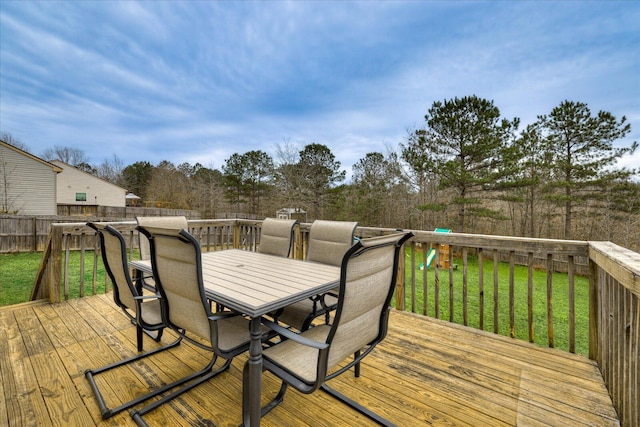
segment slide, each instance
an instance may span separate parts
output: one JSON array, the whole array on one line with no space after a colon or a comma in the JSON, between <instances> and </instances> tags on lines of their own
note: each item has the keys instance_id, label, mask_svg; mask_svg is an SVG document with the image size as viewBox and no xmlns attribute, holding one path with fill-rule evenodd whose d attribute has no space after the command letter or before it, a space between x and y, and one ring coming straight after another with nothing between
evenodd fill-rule
<instances>
[{"instance_id":1,"label":"slide","mask_svg":"<svg viewBox=\"0 0 640 427\"><path fill-rule=\"evenodd\" d=\"M428 269L435 258L436 254L436 250L433 248L432 247L427 255L427 264L426 266ZM419 267L419 270L424 270L424 263L421 263Z\"/></svg>"}]
</instances>

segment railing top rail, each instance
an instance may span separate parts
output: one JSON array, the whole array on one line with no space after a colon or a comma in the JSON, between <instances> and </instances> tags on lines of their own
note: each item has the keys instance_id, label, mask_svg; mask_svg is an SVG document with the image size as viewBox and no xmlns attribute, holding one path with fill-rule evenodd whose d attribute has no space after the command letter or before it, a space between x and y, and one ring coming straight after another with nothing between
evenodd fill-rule
<instances>
[{"instance_id":1,"label":"railing top rail","mask_svg":"<svg viewBox=\"0 0 640 427\"><path fill-rule=\"evenodd\" d=\"M556 254L580 256L587 256L589 244L585 241L563 240L489 235L458 233L440 233L432 231L425 231L413 230L415 235L414 240L425 240L432 242L444 243L464 247L476 247L486 249L493 249L507 251L531 252L535 254L546 254L551 253Z\"/></svg>"},{"instance_id":2,"label":"railing top rail","mask_svg":"<svg viewBox=\"0 0 640 427\"><path fill-rule=\"evenodd\" d=\"M637 296L640 297L640 254L619 246L611 242L595 242L589 242L589 256L598 266L609 274L618 281L621 285L630 290Z\"/></svg>"},{"instance_id":3,"label":"railing top rail","mask_svg":"<svg viewBox=\"0 0 640 427\"><path fill-rule=\"evenodd\" d=\"M492 250L530 252L539 255L545 255L550 253L561 255L589 256L589 242L585 241L547 239L459 233L440 233L432 231L412 230L415 234L413 241L422 242L430 242L446 244L463 247L472 247ZM236 224L253 226L261 223L261 220L231 219L197 219L199 220L189 220L189 226L226 225L232 225ZM51 226L56 227L62 227L64 231L72 234L92 231L82 222L77 223L58 223ZM357 233L363 236L372 236L393 232L397 230L393 228L358 227ZM127 228L135 228L136 221L111 221L107 223ZM310 227L311 223L300 223L301 229L306 230Z\"/></svg>"}]
</instances>

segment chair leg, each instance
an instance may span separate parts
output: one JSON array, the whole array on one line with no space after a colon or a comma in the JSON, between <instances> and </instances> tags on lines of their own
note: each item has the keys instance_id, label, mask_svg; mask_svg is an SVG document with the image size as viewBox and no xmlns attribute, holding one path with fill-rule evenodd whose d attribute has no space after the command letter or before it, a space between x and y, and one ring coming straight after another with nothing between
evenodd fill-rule
<instances>
[{"instance_id":1,"label":"chair leg","mask_svg":"<svg viewBox=\"0 0 640 427\"><path fill-rule=\"evenodd\" d=\"M322 384L320 388L322 390L356 410L376 422L380 425L387 427L397 427L396 425L370 410L325 384Z\"/></svg>"},{"instance_id":2,"label":"chair leg","mask_svg":"<svg viewBox=\"0 0 640 427\"><path fill-rule=\"evenodd\" d=\"M169 388L173 388L177 386L193 380L194 381L175 391L140 409L134 409L129 413L138 426L148 426L142 417L146 414L156 409L162 405L172 400L202 383L227 370L232 362L232 359L227 359L221 367L215 370L212 370L217 359L218 358L214 355L210 363L203 369L171 384Z\"/></svg>"},{"instance_id":3,"label":"chair leg","mask_svg":"<svg viewBox=\"0 0 640 427\"><path fill-rule=\"evenodd\" d=\"M101 412L101 416L103 420L111 417L116 414L137 404L167 390L166 386L155 390L132 400L114 408L108 408L94 378L97 375L147 357L174 347L180 344L182 337L179 337L177 340L165 346L140 354L119 361L96 369L85 371L85 376L89 382L96 398Z\"/></svg>"},{"instance_id":4,"label":"chair leg","mask_svg":"<svg viewBox=\"0 0 640 427\"><path fill-rule=\"evenodd\" d=\"M143 335L143 330L141 326L137 324L136 325L136 332L137 348L138 352L144 351L143 350L143 338L142 333Z\"/></svg>"}]
</instances>

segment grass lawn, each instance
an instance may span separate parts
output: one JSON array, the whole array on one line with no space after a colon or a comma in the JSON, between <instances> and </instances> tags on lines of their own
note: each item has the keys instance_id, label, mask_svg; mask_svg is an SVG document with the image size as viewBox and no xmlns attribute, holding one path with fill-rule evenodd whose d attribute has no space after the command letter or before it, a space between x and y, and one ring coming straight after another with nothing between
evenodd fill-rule
<instances>
[{"instance_id":1,"label":"grass lawn","mask_svg":"<svg viewBox=\"0 0 640 427\"><path fill-rule=\"evenodd\" d=\"M0 254L0 306L22 303L29 301L35 279L42 257L42 253L22 253L18 254ZM80 269L80 252L75 251L70 253L69 262L69 298L75 298L79 296ZM84 296L93 294L93 251L85 251L84 280ZM96 288L96 293L104 293L106 274L101 258L99 256L97 265ZM65 262L65 256L63 253L62 260L63 269ZM63 295L64 300L64 289L62 289ZM63 281L61 287L65 286Z\"/></svg>"},{"instance_id":2,"label":"grass lawn","mask_svg":"<svg viewBox=\"0 0 640 427\"><path fill-rule=\"evenodd\" d=\"M29 300L38 267L42 257L42 253L0 254L0 306L21 303ZM568 280L566 274L553 273L553 309L554 347L569 350L569 335ZM588 278L575 276L576 353L588 355ZM535 270L533 303L534 321L534 340L538 345L548 346L546 291L546 272ZM528 341L528 325L527 321L528 293L527 287L528 271L526 267L516 266L514 295L515 307L515 337ZM498 321L500 334L510 336L509 313L509 267L507 263L499 263L499 308ZM470 256L468 260L468 326L479 328L479 301L477 259ZM493 299L493 262L485 259L484 270L484 330L494 331ZM454 300L454 322L463 324L462 297L463 293L462 260L454 260L460 266L454 272L453 286ZM449 320L449 270L440 270L439 318ZM69 261L69 298L77 298L80 273L80 252L72 252ZM93 251L85 251L84 282L84 295L93 295ZM427 314L435 317L435 272L431 267L427 272ZM415 273L416 291L416 313L422 313L424 296L423 287L423 271L416 269ZM411 312L411 258L406 256L406 271L405 308ZM106 277L100 257L97 266L96 293L104 293ZM422 260L416 259L416 267Z\"/></svg>"},{"instance_id":3,"label":"grass lawn","mask_svg":"<svg viewBox=\"0 0 640 427\"><path fill-rule=\"evenodd\" d=\"M552 296L554 347L569 350L569 293L568 274L554 273ZM545 271L534 270L533 285L533 311L534 343L543 346L548 346L547 310L547 276ZM575 276L575 293L576 353L588 355L588 295L589 285L587 277ZM528 268L524 266L515 266L514 279L515 337L528 341ZM498 327L499 334L510 336L509 304L509 263L499 263L498 270ZM480 299L477 258L468 256L468 325L479 329L480 319ZM484 260L484 331L494 331L494 297L493 260ZM453 290L454 298L453 319L455 323L463 324L463 281L462 260L458 259L453 262L458 265L453 274ZM439 270L439 319L449 320L450 316L449 291L449 270ZM427 314L435 318L435 268L429 268L426 273L427 289ZM424 271L415 269L416 294L415 310L418 314L423 312L424 293L423 289ZM405 309L411 311L412 284L411 279L411 260L408 254L406 258ZM417 256L416 267L422 261Z\"/></svg>"}]
</instances>

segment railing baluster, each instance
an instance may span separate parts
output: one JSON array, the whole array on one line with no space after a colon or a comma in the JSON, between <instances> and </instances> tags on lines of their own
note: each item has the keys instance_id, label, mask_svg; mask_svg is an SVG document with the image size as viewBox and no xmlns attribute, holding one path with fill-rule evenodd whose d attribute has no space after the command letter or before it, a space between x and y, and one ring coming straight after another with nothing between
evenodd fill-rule
<instances>
[{"instance_id":1,"label":"railing baluster","mask_svg":"<svg viewBox=\"0 0 640 427\"><path fill-rule=\"evenodd\" d=\"M574 270L575 272L574 258L571 254L568 257L568 294L569 326L569 350L571 353L575 353L575 327L576 329L575 320L575 291Z\"/></svg>"},{"instance_id":2,"label":"railing baluster","mask_svg":"<svg viewBox=\"0 0 640 427\"><path fill-rule=\"evenodd\" d=\"M453 247L450 246L450 249L448 253L449 277L449 321L454 323L454 309L455 311L454 298L455 295L454 290L454 275L453 271L454 267L453 258Z\"/></svg>"},{"instance_id":3,"label":"railing baluster","mask_svg":"<svg viewBox=\"0 0 640 427\"><path fill-rule=\"evenodd\" d=\"M425 244L422 244L422 258L423 258L422 262L423 270L422 268L423 290L423 315L428 315L428 278L427 257L427 253L426 249Z\"/></svg>"},{"instance_id":4,"label":"railing baluster","mask_svg":"<svg viewBox=\"0 0 640 427\"><path fill-rule=\"evenodd\" d=\"M478 281L479 303L479 329L484 331L484 266L483 249L479 247L478 252Z\"/></svg>"},{"instance_id":5,"label":"railing baluster","mask_svg":"<svg viewBox=\"0 0 640 427\"><path fill-rule=\"evenodd\" d=\"M509 256L509 314L510 336L514 339L516 337L515 326L515 251L510 251Z\"/></svg>"},{"instance_id":6,"label":"railing baluster","mask_svg":"<svg viewBox=\"0 0 640 427\"><path fill-rule=\"evenodd\" d=\"M528 332L529 342L534 343L534 324L533 305L534 291L533 287L534 261L534 253L529 251L528 256L528 316Z\"/></svg>"},{"instance_id":7,"label":"railing baluster","mask_svg":"<svg viewBox=\"0 0 640 427\"><path fill-rule=\"evenodd\" d=\"M547 254L547 318L548 340L548 345L550 348L554 348L554 339L553 316L553 254Z\"/></svg>"},{"instance_id":8,"label":"railing baluster","mask_svg":"<svg viewBox=\"0 0 640 427\"><path fill-rule=\"evenodd\" d=\"M99 240L94 233L92 237L94 243L93 256L92 280L92 295L97 295L97 273L99 246ZM106 288L105 291L106 293Z\"/></svg>"},{"instance_id":9,"label":"railing baluster","mask_svg":"<svg viewBox=\"0 0 640 427\"><path fill-rule=\"evenodd\" d=\"M463 324L468 327L468 248L464 247L462 251L463 259L463 320Z\"/></svg>"},{"instance_id":10,"label":"railing baluster","mask_svg":"<svg viewBox=\"0 0 640 427\"><path fill-rule=\"evenodd\" d=\"M499 331L499 276L498 267L499 263L498 256L498 252L495 248L493 251L493 319L494 326L493 330L496 335Z\"/></svg>"},{"instance_id":11,"label":"railing baluster","mask_svg":"<svg viewBox=\"0 0 640 427\"><path fill-rule=\"evenodd\" d=\"M70 246L71 234L67 234L65 237L65 262L63 278L64 276L64 299L67 300L69 299L69 273L70 251Z\"/></svg>"},{"instance_id":12,"label":"railing baluster","mask_svg":"<svg viewBox=\"0 0 640 427\"><path fill-rule=\"evenodd\" d=\"M416 291L416 275L412 273L411 278L411 312L416 313L416 298L417 300ZM415 242L411 242L410 249L411 267L411 271L415 273L416 263L415 256L416 246Z\"/></svg>"},{"instance_id":13,"label":"railing baluster","mask_svg":"<svg viewBox=\"0 0 640 427\"><path fill-rule=\"evenodd\" d=\"M434 270L434 294L435 316L436 318L440 319L440 274L439 276L440 270L439 268L440 264L439 243L435 242L437 243L433 243L433 247L435 248L435 258L433 264L435 265Z\"/></svg>"},{"instance_id":14,"label":"railing baluster","mask_svg":"<svg viewBox=\"0 0 640 427\"><path fill-rule=\"evenodd\" d=\"M84 297L84 283L85 257L84 238L85 236L83 232L81 232L79 237L80 239L80 278L79 293L79 297Z\"/></svg>"}]
</instances>

